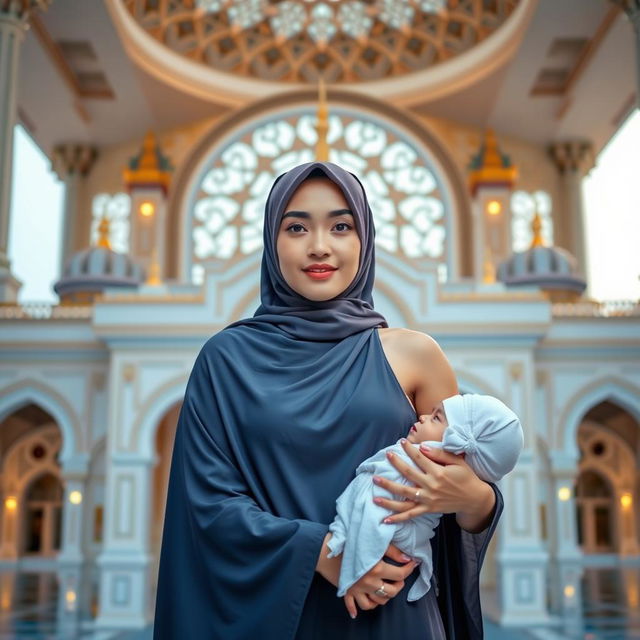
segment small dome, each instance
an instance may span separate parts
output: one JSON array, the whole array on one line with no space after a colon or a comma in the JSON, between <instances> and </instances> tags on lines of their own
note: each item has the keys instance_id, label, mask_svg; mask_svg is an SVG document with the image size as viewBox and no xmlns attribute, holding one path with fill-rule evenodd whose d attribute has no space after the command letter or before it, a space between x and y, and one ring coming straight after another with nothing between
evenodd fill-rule
<instances>
[{"instance_id":1,"label":"small dome","mask_svg":"<svg viewBox=\"0 0 640 640\"><path fill-rule=\"evenodd\" d=\"M80 251L70 257L65 266L63 275L53 286L55 292L66 302L91 302L97 293L101 293L107 287L114 287L131 288L136 287L144 281L145 275L141 266L136 263L126 254L118 253L109 248L102 246L96 246Z\"/></svg>"},{"instance_id":2,"label":"small dome","mask_svg":"<svg viewBox=\"0 0 640 640\"><path fill-rule=\"evenodd\" d=\"M533 246L528 250L515 253L500 264L497 270L497 279L509 286L537 286L549 293L554 301L563 298L576 297L582 294L586 287L586 282L583 276L578 273L576 259L567 250L557 247Z\"/></svg>"}]
</instances>

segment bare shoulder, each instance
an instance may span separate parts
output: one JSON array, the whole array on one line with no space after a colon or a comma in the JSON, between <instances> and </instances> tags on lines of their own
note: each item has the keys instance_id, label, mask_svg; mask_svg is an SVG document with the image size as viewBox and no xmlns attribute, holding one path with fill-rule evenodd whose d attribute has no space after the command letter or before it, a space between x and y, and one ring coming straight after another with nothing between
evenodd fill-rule
<instances>
[{"instance_id":1,"label":"bare shoulder","mask_svg":"<svg viewBox=\"0 0 640 640\"><path fill-rule=\"evenodd\" d=\"M393 341L398 345L397 349L405 355L405 361L409 364L412 374L416 410L418 414L429 413L438 401L457 393L457 381L452 367L443 351L435 339L423 332L402 328L394 329Z\"/></svg>"},{"instance_id":2,"label":"bare shoulder","mask_svg":"<svg viewBox=\"0 0 640 640\"><path fill-rule=\"evenodd\" d=\"M444 357L442 350L435 339L425 333L405 328L388 328L386 329L379 329L381 340L385 335L384 339L390 343L399 351L403 352L408 359L423 363L426 359L430 360Z\"/></svg>"}]
</instances>

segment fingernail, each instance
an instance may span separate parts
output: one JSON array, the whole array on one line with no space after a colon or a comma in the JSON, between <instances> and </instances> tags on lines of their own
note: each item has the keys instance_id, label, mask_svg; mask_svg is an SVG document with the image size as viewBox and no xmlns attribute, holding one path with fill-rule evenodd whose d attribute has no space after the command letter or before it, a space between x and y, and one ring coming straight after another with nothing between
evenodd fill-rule
<instances>
[{"instance_id":1,"label":"fingernail","mask_svg":"<svg viewBox=\"0 0 640 640\"><path fill-rule=\"evenodd\" d=\"M390 518L386 518L381 522L389 524L393 522Z\"/></svg>"},{"instance_id":2,"label":"fingernail","mask_svg":"<svg viewBox=\"0 0 640 640\"><path fill-rule=\"evenodd\" d=\"M373 482L376 484L380 484L381 481L379 477L375 476L373 478Z\"/></svg>"},{"instance_id":3,"label":"fingernail","mask_svg":"<svg viewBox=\"0 0 640 640\"><path fill-rule=\"evenodd\" d=\"M404 438L401 439L401 444L404 444L408 441Z\"/></svg>"},{"instance_id":4,"label":"fingernail","mask_svg":"<svg viewBox=\"0 0 640 640\"><path fill-rule=\"evenodd\" d=\"M425 446L426 445L421 445L420 448L424 451L429 452L431 451L431 447Z\"/></svg>"},{"instance_id":5,"label":"fingernail","mask_svg":"<svg viewBox=\"0 0 640 640\"><path fill-rule=\"evenodd\" d=\"M379 504L383 503L382 502L381 498L377 498L377 497L373 499L374 503Z\"/></svg>"},{"instance_id":6,"label":"fingernail","mask_svg":"<svg viewBox=\"0 0 640 640\"><path fill-rule=\"evenodd\" d=\"M354 613L350 613L350 617L353 619L357 618L356 617L356 614Z\"/></svg>"},{"instance_id":7,"label":"fingernail","mask_svg":"<svg viewBox=\"0 0 640 640\"><path fill-rule=\"evenodd\" d=\"M401 553L401 559L405 561L406 562L410 561L411 559L410 557L403 553L402 555Z\"/></svg>"},{"instance_id":8,"label":"fingernail","mask_svg":"<svg viewBox=\"0 0 640 640\"><path fill-rule=\"evenodd\" d=\"M387 452L386 454L388 458L390 458L394 457L395 454L392 452Z\"/></svg>"}]
</instances>

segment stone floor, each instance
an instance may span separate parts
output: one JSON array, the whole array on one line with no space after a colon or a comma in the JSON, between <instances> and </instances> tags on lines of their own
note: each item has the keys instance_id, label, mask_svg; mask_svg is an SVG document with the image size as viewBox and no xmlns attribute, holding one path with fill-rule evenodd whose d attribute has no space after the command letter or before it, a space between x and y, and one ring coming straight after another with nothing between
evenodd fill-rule
<instances>
[{"instance_id":1,"label":"stone floor","mask_svg":"<svg viewBox=\"0 0 640 640\"><path fill-rule=\"evenodd\" d=\"M486 640L640 640L640 566L628 567L592 567L585 569L582 581L581 597L582 605L575 618L570 620L557 619L551 627L529 627L525 629L501 628L487 618L484 622ZM0 640L24 639L53 640L80 640L92 638L90 616L79 626L70 627L67 621L61 626L58 601L59 591L57 574L50 572L17 572L6 570L0 571ZM153 630L149 627L142 631L118 634L117 640L151 640Z\"/></svg>"}]
</instances>

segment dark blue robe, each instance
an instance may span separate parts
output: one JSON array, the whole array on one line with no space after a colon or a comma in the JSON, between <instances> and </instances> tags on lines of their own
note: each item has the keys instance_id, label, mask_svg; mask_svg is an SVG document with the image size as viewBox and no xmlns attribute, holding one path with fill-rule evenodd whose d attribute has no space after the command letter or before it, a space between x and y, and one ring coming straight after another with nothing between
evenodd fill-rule
<instances>
[{"instance_id":1,"label":"dark blue robe","mask_svg":"<svg viewBox=\"0 0 640 640\"><path fill-rule=\"evenodd\" d=\"M229 327L209 339L200 352L190 376L178 422L169 483L159 571L154 632L154 640L289 640L295 638L429 640L425 599L408 604L405 594L417 575L409 576L403 593L371 611L360 611L356 620L351 620L335 588L314 572L323 540L335 513L335 500L353 477L358 463L405 434L417 417L387 361L376 328L360 331L336 342L298 340L271 324ZM478 578L485 550L502 510L502 498L495 487L497 499L492 522L484 532L472 535L459 529L454 514L444 515L433 540L440 610L448 638L482 638Z\"/></svg>"}]
</instances>

